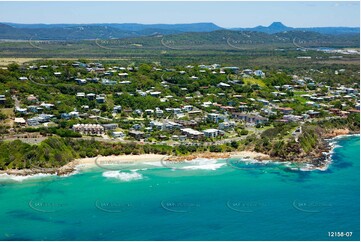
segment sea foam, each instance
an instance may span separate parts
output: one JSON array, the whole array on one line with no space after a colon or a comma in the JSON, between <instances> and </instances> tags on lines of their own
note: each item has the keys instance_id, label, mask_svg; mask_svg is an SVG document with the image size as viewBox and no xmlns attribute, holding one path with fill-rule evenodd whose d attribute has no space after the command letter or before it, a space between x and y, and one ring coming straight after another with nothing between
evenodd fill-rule
<instances>
[{"instance_id":1,"label":"sea foam","mask_svg":"<svg viewBox=\"0 0 361 242\"><path fill-rule=\"evenodd\" d=\"M23 182L23 181L33 179L33 180L45 177L54 176L53 174L49 174L39 173L40 174L30 175L23 176L21 175L14 175L4 174L0 174L0 181L8 181Z\"/></svg>"},{"instance_id":2,"label":"sea foam","mask_svg":"<svg viewBox=\"0 0 361 242\"><path fill-rule=\"evenodd\" d=\"M127 172L111 171L107 171L102 173L103 177L117 179L119 180L129 182L127 181L138 180L143 179L143 175L135 171L129 172L131 173Z\"/></svg>"},{"instance_id":3,"label":"sea foam","mask_svg":"<svg viewBox=\"0 0 361 242\"><path fill-rule=\"evenodd\" d=\"M181 169L190 170L215 170L225 165L225 163L217 163L217 160L215 159L205 159L199 158L191 161L191 164L193 165L181 167L183 168ZM186 163L188 163L187 161Z\"/></svg>"}]
</instances>

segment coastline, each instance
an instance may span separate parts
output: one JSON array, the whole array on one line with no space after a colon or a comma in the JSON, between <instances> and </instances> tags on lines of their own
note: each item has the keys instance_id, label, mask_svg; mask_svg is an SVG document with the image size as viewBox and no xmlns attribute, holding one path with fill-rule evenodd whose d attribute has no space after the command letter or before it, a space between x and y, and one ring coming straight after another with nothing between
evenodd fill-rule
<instances>
[{"instance_id":1,"label":"coastline","mask_svg":"<svg viewBox=\"0 0 361 242\"><path fill-rule=\"evenodd\" d=\"M201 158L202 159L220 159L235 158L256 160L261 162L266 161L288 162L299 163L307 163L312 165L319 170L325 170L331 162L331 158L335 145L333 140L343 138L341 137L356 136L360 136L359 133L350 132L348 129L338 129L324 135L323 140L325 144L325 150L321 151L315 155L317 153L310 154L303 158L298 157L291 161L286 161L266 154L253 151L241 151L222 153L213 153L211 152L197 153L181 156L172 156L157 154L125 155L121 155L117 156L113 155L109 156L101 156L76 159L61 167L55 168L41 168L19 169L0 170L0 175L11 176L18 176L22 177L40 175L52 175L63 176L70 175L78 171L79 167L85 167L89 168L100 167L98 163L107 163L120 164L148 162L158 162L164 159L177 162L188 161Z\"/></svg>"}]
</instances>

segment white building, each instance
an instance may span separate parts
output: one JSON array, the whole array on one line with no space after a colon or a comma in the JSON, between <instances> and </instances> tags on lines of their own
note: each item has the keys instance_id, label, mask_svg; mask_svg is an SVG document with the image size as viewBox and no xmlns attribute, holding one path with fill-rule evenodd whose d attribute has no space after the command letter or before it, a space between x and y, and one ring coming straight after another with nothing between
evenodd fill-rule
<instances>
[{"instance_id":1,"label":"white building","mask_svg":"<svg viewBox=\"0 0 361 242\"><path fill-rule=\"evenodd\" d=\"M104 133L104 127L98 124L77 124L72 127L73 131L78 132L82 134L91 135L99 135Z\"/></svg>"},{"instance_id":2,"label":"white building","mask_svg":"<svg viewBox=\"0 0 361 242\"><path fill-rule=\"evenodd\" d=\"M218 129L205 129L207 130L203 130L203 133L205 137L209 138L213 138L217 137L220 133Z\"/></svg>"}]
</instances>

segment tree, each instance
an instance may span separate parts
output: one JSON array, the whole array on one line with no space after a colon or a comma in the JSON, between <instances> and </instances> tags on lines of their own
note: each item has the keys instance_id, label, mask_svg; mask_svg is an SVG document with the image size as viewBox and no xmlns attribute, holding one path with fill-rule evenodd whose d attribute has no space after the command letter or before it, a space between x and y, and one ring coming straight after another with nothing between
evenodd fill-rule
<instances>
[{"instance_id":1,"label":"tree","mask_svg":"<svg viewBox=\"0 0 361 242\"><path fill-rule=\"evenodd\" d=\"M8 116L0 111L0 120L5 120L7 117Z\"/></svg>"},{"instance_id":2,"label":"tree","mask_svg":"<svg viewBox=\"0 0 361 242\"><path fill-rule=\"evenodd\" d=\"M16 63L12 63L8 65L8 70L10 71L14 71L19 70L19 65Z\"/></svg>"}]
</instances>

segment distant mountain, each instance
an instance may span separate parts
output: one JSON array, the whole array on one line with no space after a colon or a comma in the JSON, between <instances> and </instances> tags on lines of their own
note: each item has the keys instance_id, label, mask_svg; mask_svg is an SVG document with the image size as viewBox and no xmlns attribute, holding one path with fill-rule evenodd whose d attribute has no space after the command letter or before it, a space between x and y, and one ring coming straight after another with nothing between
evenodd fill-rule
<instances>
[{"instance_id":1,"label":"distant mountain","mask_svg":"<svg viewBox=\"0 0 361 242\"><path fill-rule=\"evenodd\" d=\"M26 38L26 33L23 33L21 29L18 29L5 24L0 23L0 39L22 39Z\"/></svg>"},{"instance_id":2,"label":"distant mountain","mask_svg":"<svg viewBox=\"0 0 361 242\"><path fill-rule=\"evenodd\" d=\"M164 35L187 33L198 33L211 32L221 30L227 30L212 23L171 24L148 24L126 23L121 24L113 23L87 24L28 24L6 23L0 23L0 39L5 39L24 40L28 39L41 40L74 40L97 39L115 39L141 37L145 36ZM286 26L280 22L275 22L268 26L259 26L252 28L234 28L228 30L237 31L241 31L258 32L270 34L281 33L287 31L299 31L314 32L324 34L359 34L360 28L334 27L295 28Z\"/></svg>"},{"instance_id":3,"label":"distant mountain","mask_svg":"<svg viewBox=\"0 0 361 242\"><path fill-rule=\"evenodd\" d=\"M243 29L244 30L251 31L262 32L271 34L276 33L277 33L285 31L293 30L293 28L285 26L285 25L280 22L273 22L270 26L266 27L262 26L258 26L254 28ZM238 30L242 30L242 29L238 29Z\"/></svg>"}]
</instances>

